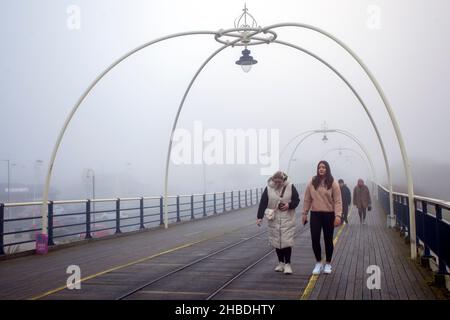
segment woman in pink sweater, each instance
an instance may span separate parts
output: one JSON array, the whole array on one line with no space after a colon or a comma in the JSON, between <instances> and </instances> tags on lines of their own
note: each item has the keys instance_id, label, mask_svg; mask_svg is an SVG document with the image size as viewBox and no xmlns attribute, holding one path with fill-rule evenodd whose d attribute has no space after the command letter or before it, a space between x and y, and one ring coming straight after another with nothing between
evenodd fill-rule
<instances>
[{"instance_id":1,"label":"woman in pink sweater","mask_svg":"<svg viewBox=\"0 0 450 320\"><path fill-rule=\"evenodd\" d=\"M342 201L340 188L338 182L334 180L328 162L322 160L318 164L317 169L317 173L308 184L305 191L304 202L302 214L302 222L306 225L308 212L311 210L310 219L310 225L312 244L313 249L317 262L312 274L320 274L322 271L329 275L332 271L331 263L334 246L333 245L333 234L335 226L339 226L342 222ZM324 233L324 237L326 257L326 262L324 267L322 261L320 239L322 228Z\"/></svg>"}]
</instances>

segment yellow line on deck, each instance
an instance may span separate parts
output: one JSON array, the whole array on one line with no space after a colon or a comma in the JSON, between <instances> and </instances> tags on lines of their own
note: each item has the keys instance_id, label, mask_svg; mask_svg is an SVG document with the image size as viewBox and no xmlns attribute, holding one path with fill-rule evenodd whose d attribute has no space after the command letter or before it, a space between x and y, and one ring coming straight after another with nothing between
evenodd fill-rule
<instances>
[{"instance_id":1,"label":"yellow line on deck","mask_svg":"<svg viewBox=\"0 0 450 320\"><path fill-rule=\"evenodd\" d=\"M234 232L249 226L253 225L255 223L251 223L241 227L234 229L227 233L223 233L208 238L202 239L198 241L192 242L154 254L150 256L146 257L121 265L116 266L111 268L89 276L83 278L76 282L70 285L75 285L84 281L86 281L102 275L111 272L124 268L152 259L156 257L176 251L185 248L192 246L196 244L210 240L224 235L230 233ZM33 297L28 300L37 300L63 290L67 288L67 285L65 285L54 289Z\"/></svg>"},{"instance_id":2,"label":"yellow line on deck","mask_svg":"<svg viewBox=\"0 0 450 320\"><path fill-rule=\"evenodd\" d=\"M312 292L319 277L319 275L312 275L304 291L300 297L298 298L301 300L308 300ZM333 241L333 245L336 245L340 235L342 232L346 224L342 224L336 236ZM353 206L349 211L348 218L349 218L353 210Z\"/></svg>"}]
</instances>

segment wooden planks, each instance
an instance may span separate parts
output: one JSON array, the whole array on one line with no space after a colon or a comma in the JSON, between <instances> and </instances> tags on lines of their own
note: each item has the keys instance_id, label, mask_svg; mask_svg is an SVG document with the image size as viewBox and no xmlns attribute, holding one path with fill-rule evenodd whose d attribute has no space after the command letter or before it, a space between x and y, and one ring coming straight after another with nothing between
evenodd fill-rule
<instances>
[{"instance_id":1,"label":"wooden planks","mask_svg":"<svg viewBox=\"0 0 450 320\"><path fill-rule=\"evenodd\" d=\"M376 204L371 212L367 212L366 225L360 225L359 216L354 208L349 218L350 223L346 225L335 247L335 251L332 263L334 272L330 275L320 275L309 299L366 300L401 300L436 299L443 298L436 291L431 289L427 282L430 274L409 258L409 248L397 232L386 227L386 216ZM369 266L379 266L381 289L368 289L367 280L371 274L367 273Z\"/></svg>"}]
</instances>

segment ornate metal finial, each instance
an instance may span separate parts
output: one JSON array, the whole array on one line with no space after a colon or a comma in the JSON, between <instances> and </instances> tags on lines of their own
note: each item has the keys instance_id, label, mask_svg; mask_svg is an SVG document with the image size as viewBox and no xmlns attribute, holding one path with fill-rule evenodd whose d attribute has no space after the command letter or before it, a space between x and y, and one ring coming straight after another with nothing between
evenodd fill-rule
<instances>
[{"instance_id":1,"label":"ornate metal finial","mask_svg":"<svg viewBox=\"0 0 450 320\"><path fill-rule=\"evenodd\" d=\"M252 45L268 44L276 40L277 34L272 29L263 30L261 26L259 26L252 14L250 14L245 3L240 16L235 19L233 29L220 29L215 35L215 40L223 44L228 45L231 41L233 46L242 46L246 47Z\"/></svg>"},{"instance_id":2,"label":"ornate metal finial","mask_svg":"<svg viewBox=\"0 0 450 320\"><path fill-rule=\"evenodd\" d=\"M247 29L251 28L255 28L259 27L254 17L249 13L245 2L243 12L239 17L235 19L234 25L236 29L241 28Z\"/></svg>"}]
</instances>

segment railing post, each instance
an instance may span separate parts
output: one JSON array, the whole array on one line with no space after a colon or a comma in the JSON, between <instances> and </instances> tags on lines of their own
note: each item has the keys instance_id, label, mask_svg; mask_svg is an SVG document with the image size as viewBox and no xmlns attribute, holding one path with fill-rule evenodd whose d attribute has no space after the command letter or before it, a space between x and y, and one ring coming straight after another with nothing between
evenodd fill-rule
<instances>
[{"instance_id":1,"label":"railing post","mask_svg":"<svg viewBox=\"0 0 450 320\"><path fill-rule=\"evenodd\" d=\"M191 219L195 219L194 210L194 195L191 195Z\"/></svg>"},{"instance_id":2,"label":"railing post","mask_svg":"<svg viewBox=\"0 0 450 320\"><path fill-rule=\"evenodd\" d=\"M258 188L254 189L256 190L256 203L258 203L259 199L259 195Z\"/></svg>"},{"instance_id":3,"label":"railing post","mask_svg":"<svg viewBox=\"0 0 450 320\"><path fill-rule=\"evenodd\" d=\"M164 224L163 219L163 196L161 196L160 199L160 206L159 204L160 210L160 225L163 225Z\"/></svg>"},{"instance_id":4,"label":"railing post","mask_svg":"<svg viewBox=\"0 0 450 320\"><path fill-rule=\"evenodd\" d=\"M206 217L206 194L203 194L203 217Z\"/></svg>"},{"instance_id":5,"label":"railing post","mask_svg":"<svg viewBox=\"0 0 450 320\"><path fill-rule=\"evenodd\" d=\"M231 210L234 210L234 193L235 192L231 191Z\"/></svg>"},{"instance_id":6,"label":"railing post","mask_svg":"<svg viewBox=\"0 0 450 320\"><path fill-rule=\"evenodd\" d=\"M2 203L0 203L0 255L4 255L5 254L4 249L4 211L4 204Z\"/></svg>"},{"instance_id":7,"label":"railing post","mask_svg":"<svg viewBox=\"0 0 450 320\"><path fill-rule=\"evenodd\" d=\"M49 201L48 206L48 244L49 246L54 245L53 236L53 201Z\"/></svg>"},{"instance_id":8,"label":"railing post","mask_svg":"<svg viewBox=\"0 0 450 320\"><path fill-rule=\"evenodd\" d=\"M216 201L217 200L216 197L216 193L214 192L213 198L214 210L214 214L217 214Z\"/></svg>"},{"instance_id":9,"label":"railing post","mask_svg":"<svg viewBox=\"0 0 450 320\"><path fill-rule=\"evenodd\" d=\"M253 191L254 190L250 189L250 204L252 207L253 203Z\"/></svg>"},{"instance_id":10,"label":"railing post","mask_svg":"<svg viewBox=\"0 0 450 320\"><path fill-rule=\"evenodd\" d=\"M176 221L179 222L181 221L180 214L180 199L179 195L177 195L176 200L176 213L177 217Z\"/></svg>"},{"instance_id":11,"label":"railing post","mask_svg":"<svg viewBox=\"0 0 450 320\"><path fill-rule=\"evenodd\" d=\"M238 207L240 210L241 206L241 190L238 190Z\"/></svg>"},{"instance_id":12,"label":"railing post","mask_svg":"<svg viewBox=\"0 0 450 320\"><path fill-rule=\"evenodd\" d=\"M245 207L249 206L248 205L248 201L247 192L249 190L245 189Z\"/></svg>"},{"instance_id":13,"label":"railing post","mask_svg":"<svg viewBox=\"0 0 450 320\"><path fill-rule=\"evenodd\" d=\"M89 239L92 238L91 233L91 201L88 199L86 203L86 230L85 239Z\"/></svg>"},{"instance_id":14,"label":"railing post","mask_svg":"<svg viewBox=\"0 0 450 320\"><path fill-rule=\"evenodd\" d=\"M120 198L117 198L116 201L116 230L115 232L116 234L121 233L120 226Z\"/></svg>"},{"instance_id":15,"label":"railing post","mask_svg":"<svg viewBox=\"0 0 450 320\"><path fill-rule=\"evenodd\" d=\"M436 239L437 251L436 253L438 257L439 261L439 267L438 274L440 275L444 275L447 273L445 263L443 257L443 253L441 249L440 225L442 222L442 207L436 203L435 207L436 215L436 222L435 231Z\"/></svg>"},{"instance_id":16,"label":"railing post","mask_svg":"<svg viewBox=\"0 0 450 320\"><path fill-rule=\"evenodd\" d=\"M226 210L226 192L223 192L223 211L225 214Z\"/></svg>"},{"instance_id":17,"label":"railing post","mask_svg":"<svg viewBox=\"0 0 450 320\"><path fill-rule=\"evenodd\" d=\"M422 207L422 230L424 246L424 253L421 259L422 266L429 267L429 260L431 257L430 250L428 245L429 241L428 236L426 230L426 224L425 226L426 220L426 216L428 211L427 208L427 202L425 201L421 201Z\"/></svg>"},{"instance_id":18,"label":"railing post","mask_svg":"<svg viewBox=\"0 0 450 320\"><path fill-rule=\"evenodd\" d=\"M142 196L140 199L140 229L145 229L144 220L144 199Z\"/></svg>"}]
</instances>

